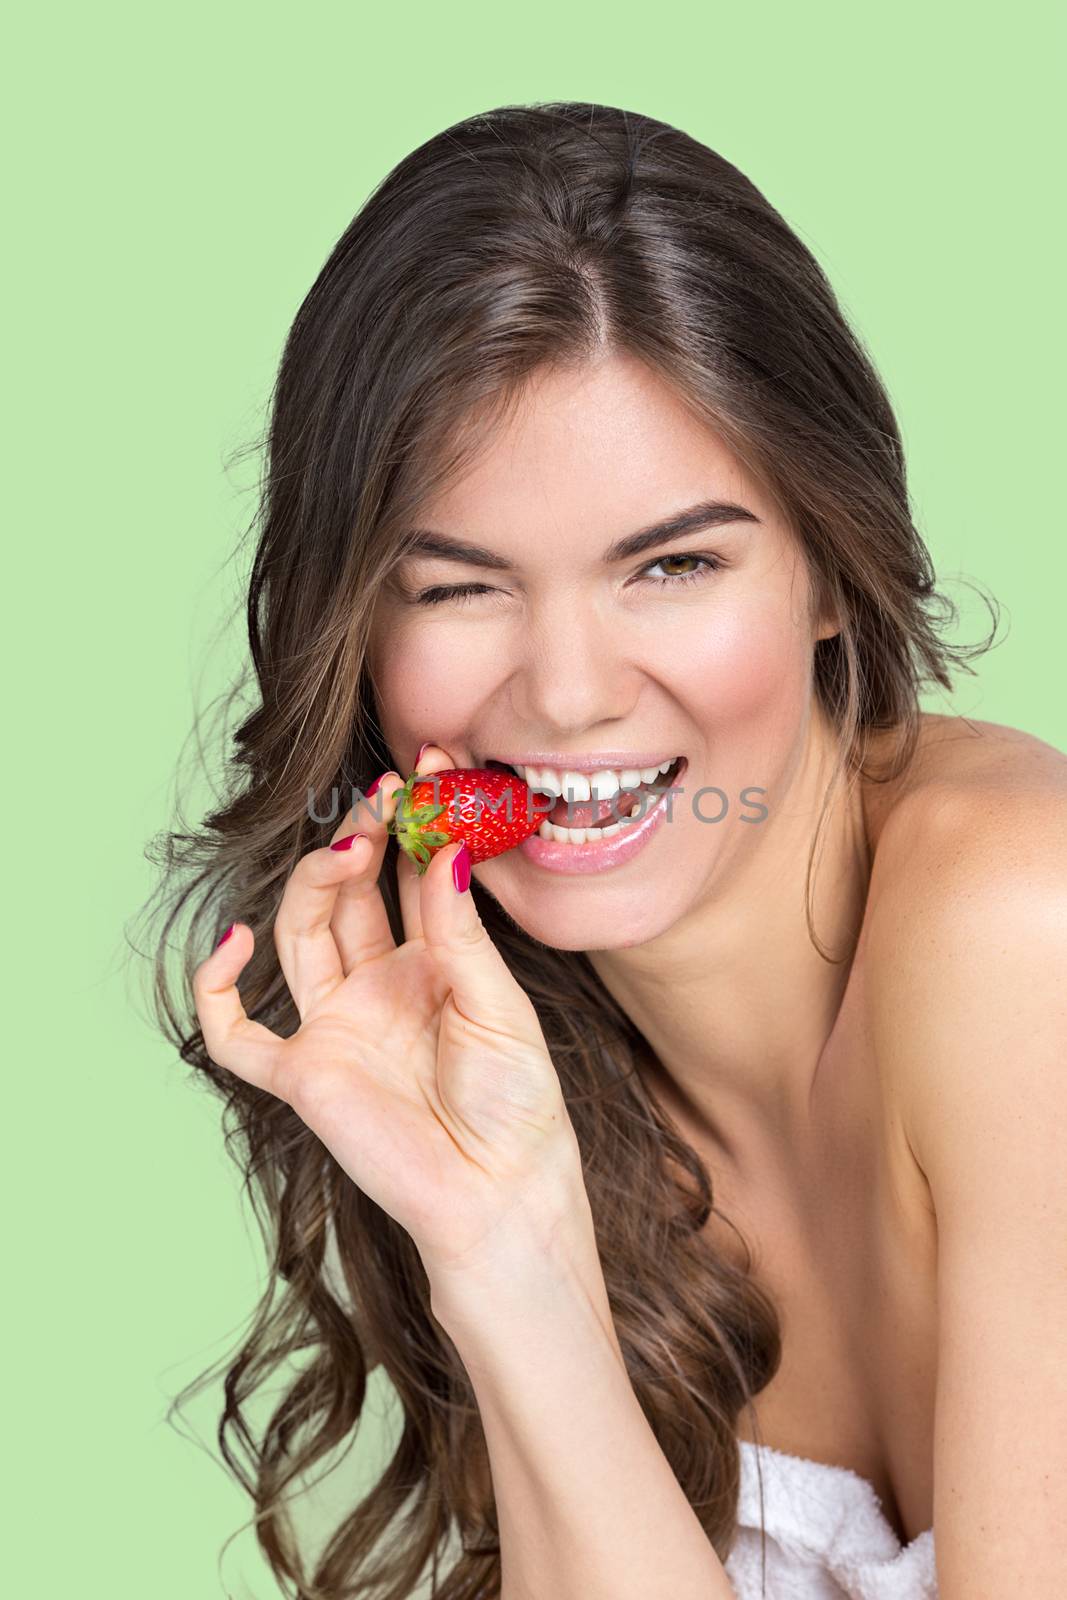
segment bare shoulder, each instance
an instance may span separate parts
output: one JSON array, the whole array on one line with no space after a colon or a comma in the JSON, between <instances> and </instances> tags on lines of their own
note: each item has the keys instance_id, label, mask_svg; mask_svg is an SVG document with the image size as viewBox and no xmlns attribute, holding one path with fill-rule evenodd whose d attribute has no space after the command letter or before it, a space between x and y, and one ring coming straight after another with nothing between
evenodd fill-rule
<instances>
[{"instance_id":1,"label":"bare shoulder","mask_svg":"<svg viewBox=\"0 0 1067 1600\"><path fill-rule=\"evenodd\" d=\"M926 717L916 753L906 773L878 793L869 808L872 864L868 914L868 948L873 967L891 960L901 941L919 933L919 919L955 917L962 928L966 918L989 907L990 897L1035 887L1038 881L1060 881L1067 862L1067 754L1028 733L1007 726L956 717Z\"/></svg>"},{"instance_id":2,"label":"bare shoulder","mask_svg":"<svg viewBox=\"0 0 1067 1600\"><path fill-rule=\"evenodd\" d=\"M879 883L895 878L911 859L917 831L922 835L940 819L965 812L994 814L1001 805L1022 807L1043 794L1053 805L1067 797L1067 754L1030 733L1010 726L958 716L924 714L914 755L905 772L884 786L871 785L865 803L873 861L879 868Z\"/></svg>"},{"instance_id":3,"label":"bare shoulder","mask_svg":"<svg viewBox=\"0 0 1067 1600\"><path fill-rule=\"evenodd\" d=\"M974 1028L1000 1029L1012 1006L1016 954L1040 939L1045 952L1061 948L1067 928L1067 755L1029 733L999 724L947 717L926 719L916 757L901 780L878 794L874 811L871 884L865 933L865 972L872 1041L914 1149L922 1144L922 1122L937 1091L937 1039L972 1037Z\"/></svg>"},{"instance_id":4,"label":"bare shoulder","mask_svg":"<svg viewBox=\"0 0 1067 1600\"><path fill-rule=\"evenodd\" d=\"M954 1598L979 1587L988 1595L1007 1593L1009 1574L1037 1565L1043 1574L1062 1573L1067 1556L1061 1498L1048 1492L1067 1472L1067 1394L1062 1381L1062 1331L1067 1310L1067 1176L1061 1148L1067 1110L1067 757L1039 740L993 723L933 729L912 783L892 798L878 847L882 875L878 900L869 903L870 961L866 1016L873 1057L892 1112L892 1175L907 1223L906 1238L919 1240L913 1282L925 1296L927 1341L916 1348L934 1378L933 1480L939 1571Z\"/></svg>"}]
</instances>

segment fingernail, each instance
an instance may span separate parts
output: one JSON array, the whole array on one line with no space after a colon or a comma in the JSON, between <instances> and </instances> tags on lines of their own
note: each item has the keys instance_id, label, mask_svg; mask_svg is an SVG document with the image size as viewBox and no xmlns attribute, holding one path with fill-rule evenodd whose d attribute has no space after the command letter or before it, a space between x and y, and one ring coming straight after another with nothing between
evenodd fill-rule
<instances>
[{"instance_id":1,"label":"fingernail","mask_svg":"<svg viewBox=\"0 0 1067 1600\"><path fill-rule=\"evenodd\" d=\"M368 798L374 795L383 779L388 773L383 773L371 783L365 793Z\"/></svg>"},{"instance_id":2,"label":"fingernail","mask_svg":"<svg viewBox=\"0 0 1067 1600\"><path fill-rule=\"evenodd\" d=\"M355 841L369 836L362 833L353 833L331 844L330 848L336 851L347 850L351 849Z\"/></svg>"},{"instance_id":3,"label":"fingernail","mask_svg":"<svg viewBox=\"0 0 1067 1600\"><path fill-rule=\"evenodd\" d=\"M432 741L426 741L421 746L416 757L415 766L417 768L422 758L424 753L431 745Z\"/></svg>"},{"instance_id":4,"label":"fingernail","mask_svg":"<svg viewBox=\"0 0 1067 1600\"><path fill-rule=\"evenodd\" d=\"M231 936L237 924L233 922L222 936L216 946L217 950Z\"/></svg>"},{"instance_id":5,"label":"fingernail","mask_svg":"<svg viewBox=\"0 0 1067 1600\"><path fill-rule=\"evenodd\" d=\"M471 872L471 855L465 841L452 861L452 872L454 884L457 891L461 893L466 891L469 887Z\"/></svg>"}]
</instances>

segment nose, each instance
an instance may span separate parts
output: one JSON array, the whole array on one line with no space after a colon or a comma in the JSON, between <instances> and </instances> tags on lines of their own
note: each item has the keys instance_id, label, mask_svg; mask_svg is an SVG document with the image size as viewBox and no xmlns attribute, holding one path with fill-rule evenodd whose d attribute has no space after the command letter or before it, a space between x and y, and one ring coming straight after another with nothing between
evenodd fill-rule
<instances>
[{"instance_id":1,"label":"nose","mask_svg":"<svg viewBox=\"0 0 1067 1600\"><path fill-rule=\"evenodd\" d=\"M629 656L625 632L601 617L577 596L557 600L531 617L521 658L511 682L512 708L519 726L547 739L554 735L562 742L606 722L626 722L640 694L641 667Z\"/></svg>"}]
</instances>

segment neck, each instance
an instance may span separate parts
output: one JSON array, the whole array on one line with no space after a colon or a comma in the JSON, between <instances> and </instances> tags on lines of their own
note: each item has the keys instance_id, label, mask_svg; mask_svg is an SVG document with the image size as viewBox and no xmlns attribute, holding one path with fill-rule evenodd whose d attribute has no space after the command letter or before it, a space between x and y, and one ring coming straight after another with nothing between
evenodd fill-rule
<instances>
[{"instance_id":1,"label":"neck","mask_svg":"<svg viewBox=\"0 0 1067 1600\"><path fill-rule=\"evenodd\" d=\"M827 724L815 718L805 752L783 803L752 850L731 863L731 876L663 935L640 946L590 953L590 961L608 989L649 1042L659 1061L655 1082L715 1146L740 1167L800 1136L806 1129L815 1074L840 1007L865 906L871 866L860 779L850 789L846 773L836 787L813 866L812 923L823 947L838 963L828 962L811 943L804 909L808 860L835 754Z\"/></svg>"}]
</instances>

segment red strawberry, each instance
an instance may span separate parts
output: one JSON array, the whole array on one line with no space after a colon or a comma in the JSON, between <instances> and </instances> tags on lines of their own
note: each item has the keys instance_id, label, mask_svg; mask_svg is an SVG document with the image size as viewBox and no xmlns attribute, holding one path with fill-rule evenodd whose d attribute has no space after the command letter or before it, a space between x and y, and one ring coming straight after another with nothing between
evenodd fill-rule
<instances>
[{"instance_id":1,"label":"red strawberry","mask_svg":"<svg viewBox=\"0 0 1067 1600\"><path fill-rule=\"evenodd\" d=\"M511 849L536 832L547 812L533 808L533 791L514 773L483 768L447 769L431 775L411 774L398 794L396 814L386 827L413 861L420 875L425 872L436 850L463 839L474 863L491 859Z\"/></svg>"}]
</instances>

